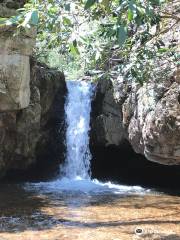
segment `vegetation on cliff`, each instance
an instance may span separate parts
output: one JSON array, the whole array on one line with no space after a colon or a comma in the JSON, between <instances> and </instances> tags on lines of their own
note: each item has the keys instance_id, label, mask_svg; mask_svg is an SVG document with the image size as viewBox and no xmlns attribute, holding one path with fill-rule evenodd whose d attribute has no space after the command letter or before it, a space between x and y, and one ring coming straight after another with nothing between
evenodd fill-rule
<instances>
[{"instance_id":1,"label":"vegetation on cliff","mask_svg":"<svg viewBox=\"0 0 180 240\"><path fill-rule=\"evenodd\" d=\"M131 81L135 80L141 83L150 79L154 76L167 77L169 72L176 67L179 61L178 44L176 38L172 39L167 39L167 33L173 31L172 35L178 34L178 28L180 21L180 7L178 1L158 0L143 1L141 0L70 0L50 0L40 1L30 0L24 7L18 10L17 16L7 19L1 19L1 25L17 24L19 30L24 29L28 29L33 26L38 26L37 37L36 53L39 58L52 66L60 66L70 73L78 72L82 74L86 71L92 70L92 72L109 75L113 77L114 73L122 74L126 79ZM157 68L153 68L156 64Z\"/></svg>"}]
</instances>

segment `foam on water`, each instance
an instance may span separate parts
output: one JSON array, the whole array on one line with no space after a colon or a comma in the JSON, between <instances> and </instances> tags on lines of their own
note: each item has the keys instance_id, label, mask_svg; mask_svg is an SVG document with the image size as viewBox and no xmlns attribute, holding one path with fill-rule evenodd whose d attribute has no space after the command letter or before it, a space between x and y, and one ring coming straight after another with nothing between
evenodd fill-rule
<instances>
[{"instance_id":1,"label":"foam on water","mask_svg":"<svg viewBox=\"0 0 180 240\"><path fill-rule=\"evenodd\" d=\"M91 181L90 166L91 155L89 147L90 114L91 110L91 100L93 89L92 85L90 83L82 81L67 81L68 95L65 108L67 129L66 136L66 141L67 151L65 163L63 166L60 166L61 172L61 176L54 181L48 182L43 182L35 184L30 184L26 185L26 188L32 188L37 190L41 192L50 193L64 192L69 193L76 192L96 194L113 194L136 193L140 194L148 191L138 186L130 186L120 185L114 184L110 182L102 183L95 179Z\"/></svg>"},{"instance_id":2,"label":"foam on water","mask_svg":"<svg viewBox=\"0 0 180 240\"><path fill-rule=\"evenodd\" d=\"M34 184L30 184L26 185L26 189L35 189L43 193L58 193L56 192L63 193L70 193L68 194L77 193L82 193L95 195L98 194L144 194L150 191L148 190L138 186L130 186L114 184L109 181L104 183L99 181L96 179L91 180L89 179L81 179L79 176L75 179L62 178L51 182L43 182Z\"/></svg>"}]
</instances>

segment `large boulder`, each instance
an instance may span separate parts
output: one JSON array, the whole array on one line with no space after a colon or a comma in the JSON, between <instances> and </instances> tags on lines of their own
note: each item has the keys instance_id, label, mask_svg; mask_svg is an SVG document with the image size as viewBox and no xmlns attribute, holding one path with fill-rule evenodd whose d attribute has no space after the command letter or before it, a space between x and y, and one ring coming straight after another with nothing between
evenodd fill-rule
<instances>
[{"instance_id":1,"label":"large boulder","mask_svg":"<svg viewBox=\"0 0 180 240\"><path fill-rule=\"evenodd\" d=\"M102 77L97 83L95 94L92 104L91 133L91 145L95 147L97 146L104 147L112 145L118 148L126 141L130 143L135 152L144 155L147 160L165 165L180 165L180 146L179 142L180 138L180 65L178 65L178 60L172 60L172 56L178 56L180 52L180 37L179 39L180 26L175 19L168 19L166 27L166 31L162 31L160 38L166 48L173 48L176 53L159 59L157 58L152 59L153 65L152 73L145 79L141 83L127 77L126 70L132 65L131 57L134 57L132 52L129 57L129 61L124 64L124 71L118 72L117 64L122 64L122 62L109 66L110 77L106 79ZM169 8L177 9L177 3L172 3L171 6L167 5L167 11ZM153 41L145 44L150 48L154 48ZM180 16L176 10L177 18ZM111 59L113 59L113 53ZM124 61L122 57L121 61Z\"/></svg>"},{"instance_id":2,"label":"large boulder","mask_svg":"<svg viewBox=\"0 0 180 240\"><path fill-rule=\"evenodd\" d=\"M22 29L18 30L16 26L12 25L5 25L1 24L0 27L0 112L16 110L23 109L29 106L30 98L30 57L32 54L33 49L35 45L36 31L35 27L28 29ZM26 0L0 0L0 18L8 18L14 16L18 14L16 10L21 7L25 4Z\"/></svg>"},{"instance_id":3,"label":"large boulder","mask_svg":"<svg viewBox=\"0 0 180 240\"><path fill-rule=\"evenodd\" d=\"M179 69L177 69L168 80L159 82L154 81L150 81L142 86L136 83L131 84L124 80L120 77L113 81L106 79L102 79L98 82L95 95L92 106L92 117L91 126L92 124L91 139L92 145L106 146L111 145L120 146L124 140L128 140L135 152L143 154L148 160L160 163L166 165L176 165L180 164L180 146L179 142L180 136L180 96L179 73Z\"/></svg>"},{"instance_id":4,"label":"large boulder","mask_svg":"<svg viewBox=\"0 0 180 240\"><path fill-rule=\"evenodd\" d=\"M47 66L37 63L33 61L31 65L31 73L30 90L31 94L30 103L27 108L20 110L13 110L6 112L0 112L0 119L0 171L1 177L8 170L14 169L19 170L28 168L39 161L46 162L47 153L51 153L50 161L54 159L52 153L56 154L58 149L58 154L62 155L57 158L63 157L63 144L64 132L60 130L64 128L64 104L66 92L66 87L64 75L56 70L49 69Z\"/></svg>"},{"instance_id":5,"label":"large boulder","mask_svg":"<svg viewBox=\"0 0 180 240\"><path fill-rule=\"evenodd\" d=\"M0 60L1 58L0 65L0 112L12 110L16 110L25 108L29 105L30 99L30 64L29 59L35 44L35 39L36 33L35 29L29 30L29 32L19 34L14 36L16 30L12 27L0 27Z\"/></svg>"},{"instance_id":6,"label":"large boulder","mask_svg":"<svg viewBox=\"0 0 180 240\"><path fill-rule=\"evenodd\" d=\"M150 92L149 86L145 86L137 92L137 106L135 109L135 113L130 120L128 128L128 132L129 140L136 152L141 153L145 155L147 159L160 163L169 165L173 165L180 164L180 147L179 143L180 135L180 116L179 118L180 108L179 98L180 92L180 88L179 84L172 79L172 83L169 83L169 86L166 87L161 84L158 88L157 84L152 85L152 95L149 94ZM149 98L152 101L148 102Z\"/></svg>"},{"instance_id":7,"label":"large boulder","mask_svg":"<svg viewBox=\"0 0 180 240\"><path fill-rule=\"evenodd\" d=\"M92 105L92 113L91 130L92 128L91 135L91 142L95 145L106 146L110 145L114 145L118 146L124 140L125 136L125 132L123 128L123 118L121 106L122 105L118 104L113 96L114 90L113 85L111 81L106 79L101 79L98 83L96 87L95 94Z\"/></svg>"},{"instance_id":8,"label":"large boulder","mask_svg":"<svg viewBox=\"0 0 180 240\"><path fill-rule=\"evenodd\" d=\"M30 61L35 44L36 30L34 27L29 29L23 29L19 32L15 26L0 25L0 30L0 177L4 176L8 170L23 170L28 169L34 164L44 165L47 160L51 162L55 159L58 161L62 160L64 147L64 106L66 91L65 77L62 73L54 69L50 69L46 65L40 64L33 60ZM27 0L0 0L0 17L10 17L17 14L16 10L24 5Z\"/></svg>"}]
</instances>

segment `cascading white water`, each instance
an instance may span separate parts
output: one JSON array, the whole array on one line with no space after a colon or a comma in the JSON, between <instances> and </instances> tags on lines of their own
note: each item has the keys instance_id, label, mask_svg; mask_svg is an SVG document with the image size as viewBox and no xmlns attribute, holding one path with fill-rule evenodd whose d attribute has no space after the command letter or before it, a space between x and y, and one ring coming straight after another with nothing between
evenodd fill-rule
<instances>
[{"instance_id":1,"label":"cascading white water","mask_svg":"<svg viewBox=\"0 0 180 240\"><path fill-rule=\"evenodd\" d=\"M90 169L90 165L91 155L89 147L90 114L91 110L91 99L93 91L93 84L83 81L67 81L68 94L66 103L65 107L67 128L66 135L66 141L67 151L65 162L63 166L60 166L61 171L61 175L53 181L41 183L33 184L32 187L40 191L50 193L55 192L79 192L95 194L112 194L137 193L143 193L146 191L142 188L137 186L128 186L112 184L111 182L103 183L95 179L91 179ZM25 187L31 189L31 184Z\"/></svg>"},{"instance_id":2,"label":"cascading white water","mask_svg":"<svg viewBox=\"0 0 180 240\"><path fill-rule=\"evenodd\" d=\"M67 129L66 134L66 141L67 151L65 163L63 167L63 173L64 177L71 179L75 179L79 178L84 179L90 179L90 166L91 154L89 148L89 141L90 119L91 104L92 90L92 84L88 82L82 81L67 81L68 94L65 108Z\"/></svg>"}]
</instances>

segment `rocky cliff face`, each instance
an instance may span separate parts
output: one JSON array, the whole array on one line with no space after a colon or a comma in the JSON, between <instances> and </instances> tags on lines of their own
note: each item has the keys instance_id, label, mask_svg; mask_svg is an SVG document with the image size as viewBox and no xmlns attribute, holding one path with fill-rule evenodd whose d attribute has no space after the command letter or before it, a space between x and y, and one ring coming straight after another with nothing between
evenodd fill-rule
<instances>
[{"instance_id":1,"label":"rocky cliff face","mask_svg":"<svg viewBox=\"0 0 180 240\"><path fill-rule=\"evenodd\" d=\"M64 75L58 71L52 70L42 65L36 64L34 61L31 66L30 95L30 104L25 108L16 110L12 109L7 111L0 111L0 118L0 172L1 176L4 175L7 170L12 169L20 170L21 169L26 169L30 166L38 161L44 162L51 156L49 160L53 160L53 157L58 157L60 162L63 152L63 146L62 142L64 125L64 105L66 90ZM61 156L57 155L60 153L62 154Z\"/></svg>"},{"instance_id":2,"label":"rocky cliff face","mask_svg":"<svg viewBox=\"0 0 180 240\"><path fill-rule=\"evenodd\" d=\"M45 161L50 155L53 159L53 155L60 159L58 154L62 153L63 149L62 139L63 135L62 127L64 123L64 104L66 91L66 87L64 75L60 72L50 69L46 66L38 63L30 59L35 42L36 31L34 29L18 34L14 34L16 30L13 26L1 26L0 29L0 177L4 175L9 169L26 169L30 166L38 161ZM0 16L11 16L17 7L21 7L25 1L0 1Z\"/></svg>"},{"instance_id":3,"label":"rocky cliff face","mask_svg":"<svg viewBox=\"0 0 180 240\"><path fill-rule=\"evenodd\" d=\"M152 80L142 86L136 83L131 84L121 78L118 78L114 81L102 79L98 82L92 108L92 126L91 139L92 145L96 145L106 146L111 145L120 146L124 140L128 140L135 152L143 154L148 160L160 163L166 165L175 165L180 164L180 146L179 142L180 136L180 70L176 68L176 70L169 79L169 80L158 82Z\"/></svg>"},{"instance_id":4,"label":"rocky cliff face","mask_svg":"<svg viewBox=\"0 0 180 240\"><path fill-rule=\"evenodd\" d=\"M12 27L0 27L0 60L1 58L0 65L0 111L18 110L19 109L25 108L29 105L30 99L30 90L29 86L30 82L30 65L29 58L32 53L33 48L35 44L35 30L31 30L27 33L23 33L14 37L15 29Z\"/></svg>"},{"instance_id":5,"label":"rocky cliff face","mask_svg":"<svg viewBox=\"0 0 180 240\"><path fill-rule=\"evenodd\" d=\"M174 62L170 61L170 54L166 57L157 62L157 59L153 60L154 68L152 69L153 73L149 78L144 81L143 85L133 80L126 79L126 74L121 73L121 75L116 74L116 67L108 70L112 70L111 79L101 79L97 84L95 96L92 105L92 121L91 142L92 146L107 146L111 145L119 147L124 141L128 141L136 153L143 154L148 160L166 165L180 165L180 100L180 65ZM176 54L180 54L180 37L179 39L180 26L176 23L175 19L170 19L167 23L168 29L161 34L161 39L165 47L176 49ZM177 9L176 2L174 5L166 7ZM153 43L149 43L149 47L153 49ZM179 11L175 11L177 15L179 18Z\"/></svg>"}]
</instances>

